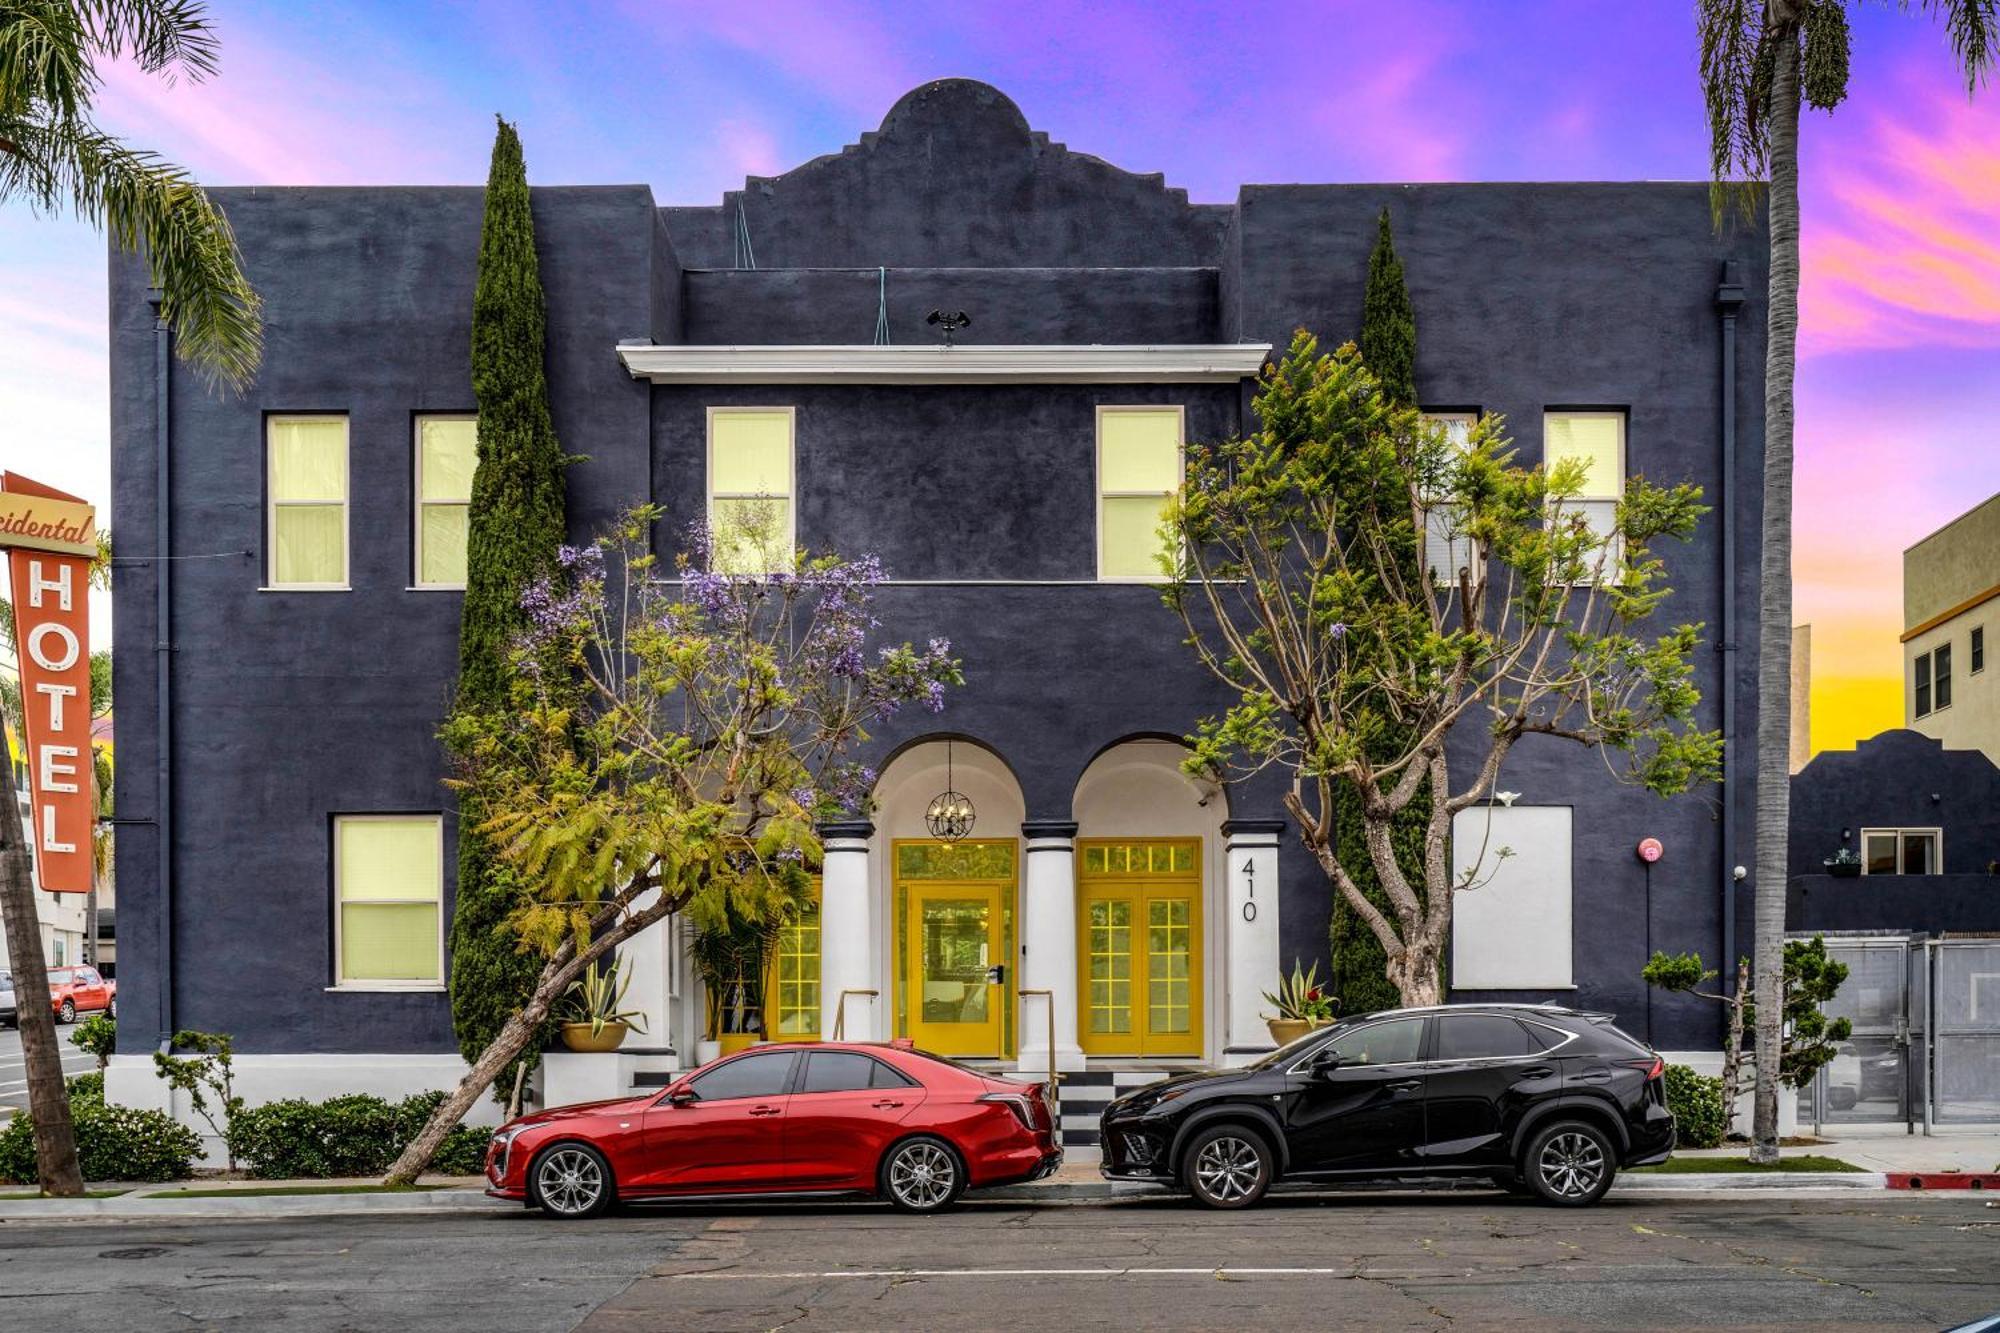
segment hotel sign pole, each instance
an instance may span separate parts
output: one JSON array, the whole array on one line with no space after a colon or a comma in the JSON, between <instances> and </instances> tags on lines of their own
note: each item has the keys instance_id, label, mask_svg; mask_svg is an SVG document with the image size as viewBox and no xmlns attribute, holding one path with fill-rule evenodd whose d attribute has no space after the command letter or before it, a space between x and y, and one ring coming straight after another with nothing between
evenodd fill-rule
<instances>
[{"instance_id":1,"label":"hotel sign pole","mask_svg":"<svg viewBox=\"0 0 2000 1333\"><path fill-rule=\"evenodd\" d=\"M90 721L88 615L89 565L96 552L95 514L87 503L8 472L0 477L0 544L8 553L20 687L20 723L31 773L31 818L21 822L11 808L0 812L0 918L6 925L11 967L19 982L18 1016L40 1187L51 1196L78 1197L84 1191L51 1007L45 1000L45 966L33 894L38 871L45 890L89 893L91 873Z\"/></svg>"}]
</instances>

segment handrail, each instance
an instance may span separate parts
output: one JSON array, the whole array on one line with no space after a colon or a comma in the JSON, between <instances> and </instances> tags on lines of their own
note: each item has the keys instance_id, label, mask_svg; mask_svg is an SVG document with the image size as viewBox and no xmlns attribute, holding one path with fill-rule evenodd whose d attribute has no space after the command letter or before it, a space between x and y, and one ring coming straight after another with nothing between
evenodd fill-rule
<instances>
[{"instance_id":1,"label":"handrail","mask_svg":"<svg viewBox=\"0 0 2000 1333\"><path fill-rule=\"evenodd\" d=\"M1060 1092L1056 1061L1054 991L1047 989L1019 989L1016 997L1022 1001L1031 996L1039 996L1047 999L1048 1027L1047 1051L1048 1064L1047 1093L1055 1123L1060 1126Z\"/></svg>"},{"instance_id":2,"label":"handrail","mask_svg":"<svg viewBox=\"0 0 2000 1333\"><path fill-rule=\"evenodd\" d=\"M837 1041L844 1040L844 1011L846 998L851 995L859 995L879 999L879 989L869 989L849 988L841 991L837 1000L835 1025L830 1040Z\"/></svg>"}]
</instances>

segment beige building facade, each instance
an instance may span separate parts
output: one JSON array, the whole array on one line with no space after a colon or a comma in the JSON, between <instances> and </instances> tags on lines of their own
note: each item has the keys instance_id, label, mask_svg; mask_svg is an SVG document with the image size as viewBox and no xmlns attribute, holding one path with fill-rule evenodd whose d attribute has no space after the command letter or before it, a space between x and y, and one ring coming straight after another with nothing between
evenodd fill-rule
<instances>
[{"instance_id":1,"label":"beige building facade","mask_svg":"<svg viewBox=\"0 0 2000 1333\"><path fill-rule=\"evenodd\" d=\"M2000 495L1996 495L1909 547L1904 554L1903 686L1905 725L1956 749L1978 749L2000 762L2000 674L1989 668L1995 633L2000 633Z\"/></svg>"}]
</instances>

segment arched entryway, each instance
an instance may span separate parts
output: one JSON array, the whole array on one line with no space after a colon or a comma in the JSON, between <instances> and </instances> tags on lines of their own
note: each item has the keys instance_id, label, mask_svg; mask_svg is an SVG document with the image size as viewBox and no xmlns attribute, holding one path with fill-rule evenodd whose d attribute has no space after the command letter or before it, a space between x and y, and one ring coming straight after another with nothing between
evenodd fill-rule
<instances>
[{"instance_id":1,"label":"arched entryway","mask_svg":"<svg viewBox=\"0 0 2000 1333\"><path fill-rule=\"evenodd\" d=\"M1187 751L1178 741L1144 738L1117 743L1100 753L1081 776L1074 792L1078 1006L1078 1043L1086 1057L1200 1058L1210 1045L1211 941L1218 938L1213 887L1223 879L1223 826L1227 815L1225 794L1214 784L1192 780L1179 769Z\"/></svg>"}]
</instances>

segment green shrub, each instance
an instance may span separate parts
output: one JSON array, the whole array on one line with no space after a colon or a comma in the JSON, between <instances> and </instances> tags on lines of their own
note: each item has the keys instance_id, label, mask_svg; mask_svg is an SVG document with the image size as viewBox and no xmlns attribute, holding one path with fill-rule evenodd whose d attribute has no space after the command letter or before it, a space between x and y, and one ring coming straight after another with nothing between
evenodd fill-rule
<instances>
[{"instance_id":1,"label":"green shrub","mask_svg":"<svg viewBox=\"0 0 2000 1333\"><path fill-rule=\"evenodd\" d=\"M71 1098L71 1112L82 1173L86 1180L155 1182L183 1179L190 1175L201 1150L199 1136L164 1113L104 1103L100 1097ZM16 1114L0 1132L0 1182L34 1185L37 1181L32 1121L27 1113Z\"/></svg>"},{"instance_id":2,"label":"green shrub","mask_svg":"<svg viewBox=\"0 0 2000 1333\"><path fill-rule=\"evenodd\" d=\"M414 1095L394 1105L375 1095L355 1094L319 1102L291 1099L239 1110L230 1123L231 1151L252 1177L271 1179L369 1176L383 1173L426 1122L446 1094L436 1091ZM448 1174L476 1174L481 1168L490 1131L461 1125L454 1128L433 1161L432 1170Z\"/></svg>"},{"instance_id":3,"label":"green shrub","mask_svg":"<svg viewBox=\"0 0 2000 1333\"><path fill-rule=\"evenodd\" d=\"M73 1109L80 1100L93 1100L101 1103L104 1099L104 1073L100 1071L91 1071L71 1078L66 1082L67 1093Z\"/></svg>"},{"instance_id":4,"label":"green shrub","mask_svg":"<svg viewBox=\"0 0 2000 1333\"><path fill-rule=\"evenodd\" d=\"M1678 1145L1687 1148L1712 1148L1722 1146L1724 1138L1725 1114L1721 1078L1704 1076L1685 1066L1669 1065L1665 1072L1665 1088L1667 1104L1675 1119Z\"/></svg>"},{"instance_id":5,"label":"green shrub","mask_svg":"<svg viewBox=\"0 0 2000 1333\"><path fill-rule=\"evenodd\" d=\"M116 1047L116 1021L103 1012L98 1012L77 1025L70 1036L71 1044L96 1057L98 1071L105 1068Z\"/></svg>"}]
</instances>

